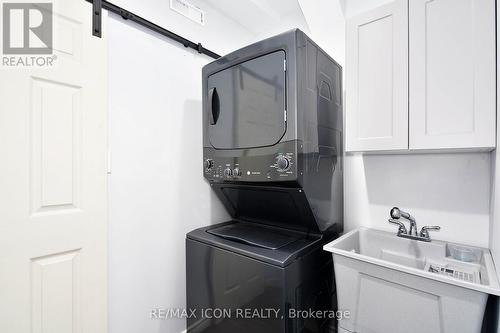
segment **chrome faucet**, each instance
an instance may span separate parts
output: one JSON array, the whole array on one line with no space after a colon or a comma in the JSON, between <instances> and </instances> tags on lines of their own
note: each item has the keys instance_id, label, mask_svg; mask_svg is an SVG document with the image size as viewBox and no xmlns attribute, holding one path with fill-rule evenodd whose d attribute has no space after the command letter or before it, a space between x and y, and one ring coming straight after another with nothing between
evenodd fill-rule
<instances>
[{"instance_id":1,"label":"chrome faucet","mask_svg":"<svg viewBox=\"0 0 500 333\"><path fill-rule=\"evenodd\" d=\"M412 235L417 236L418 234L417 230L417 226L415 218L413 217L408 213L401 210L397 207L393 207L390 212L390 216L394 219L398 220L402 217L406 219L410 222L410 226L409 235Z\"/></svg>"},{"instance_id":2,"label":"chrome faucet","mask_svg":"<svg viewBox=\"0 0 500 333\"><path fill-rule=\"evenodd\" d=\"M429 242L431 241L429 233L429 230L440 230L440 226L423 226L420 232L416 231L418 230L415 218L408 213L401 210L397 207L393 207L390 212L391 217L388 221L399 226L397 236L400 237L416 240ZM402 217L410 222L410 229L408 233L405 224L398 220Z\"/></svg>"}]
</instances>

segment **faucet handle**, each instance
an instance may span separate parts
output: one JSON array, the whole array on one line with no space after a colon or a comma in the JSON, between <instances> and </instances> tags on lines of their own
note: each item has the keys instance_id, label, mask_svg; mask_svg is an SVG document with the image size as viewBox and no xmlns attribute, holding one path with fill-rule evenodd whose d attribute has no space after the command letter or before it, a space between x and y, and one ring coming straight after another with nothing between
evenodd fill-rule
<instances>
[{"instance_id":1,"label":"faucet handle","mask_svg":"<svg viewBox=\"0 0 500 333\"><path fill-rule=\"evenodd\" d=\"M429 238L429 232L427 231L432 230L438 231L442 228L439 226L423 226L420 232L420 236L422 237Z\"/></svg>"},{"instance_id":2,"label":"faucet handle","mask_svg":"<svg viewBox=\"0 0 500 333\"><path fill-rule=\"evenodd\" d=\"M401 222L391 218L392 219L388 219L388 222L399 226L398 230L398 234L408 234L406 226Z\"/></svg>"}]
</instances>

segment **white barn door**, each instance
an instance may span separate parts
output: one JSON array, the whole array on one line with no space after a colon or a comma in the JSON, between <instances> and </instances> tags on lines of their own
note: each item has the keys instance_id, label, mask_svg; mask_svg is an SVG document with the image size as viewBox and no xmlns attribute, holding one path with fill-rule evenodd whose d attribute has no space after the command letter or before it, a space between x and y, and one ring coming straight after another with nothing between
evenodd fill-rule
<instances>
[{"instance_id":1,"label":"white barn door","mask_svg":"<svg viewBox=\"0 0 500 333\"><path fill-rule=\"evenodd\" d=\"M84 0L53 0L53 53L56 57L52 68L0 68L0 333L97 333L106 332L107 196L106 192L107 136L107 48L105 38L100 39L92 36L92 5ZM103 17L103 38L106 37L106 21Z\"/></svg>"}]
</instances>

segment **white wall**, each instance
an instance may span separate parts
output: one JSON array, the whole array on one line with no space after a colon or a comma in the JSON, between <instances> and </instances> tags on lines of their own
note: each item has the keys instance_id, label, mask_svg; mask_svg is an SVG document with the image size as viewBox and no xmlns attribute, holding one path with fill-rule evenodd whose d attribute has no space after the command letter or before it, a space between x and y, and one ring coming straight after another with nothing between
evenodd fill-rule
<instances>
[{"instance_id":1,"label":"white wall","mask_svg":"<svg viewBox=\"0 0 500 333\"><path fill-rule=\"evenodd\" d=\"M496 267L497 273L500 280L500 149L497 148L492 154L492 184L491 217L490 242L490 246ZM498 304L500 301L497 297L497 318L496 322L497 326L497 332L500 333L499 316L500 318L500 307ZM500 100L498 96L500 96L500 86L498 83L498 70L497 72L497 113L500 107ZM500 129L500 118L497 114L497 130ZM500 147L500 137L497 133L497 147ZM500 33L500 26L497 22L497 37ZM500 7L497 5L497 18L500 14ZM497 38L497 51L500 47L500 40ZM500 59L497 55L497 67L500 67Z\"/></svg>"},{"instance_id":2,"label":"white wall","mask_svg":"<svg viewBox=\"0 0 500 333\"><path fill-rule=\"evenodd\" d=\"M149 315L153 307L168 308L185 306L185 234L192 229L227 219L226 212L215 198L202 176L201 101L201 67L212 60L167 39L145 30L116 16L110 15L107 36L109 43L109 93L111 170L109 184L109 333L162 332L181 332L185 327L184 320L150 320ZM168 1L121 1L115 3L203 44L217 52L224 53L247 43L253 36L229 19L205 7L208 20L204 28L168 10Z\"/></svg>"},{"instance_id":3,"label":"white wall","mask_svg":"<svg viewBox=\"0 0 500 333\"><path fill-rule=\"evenodd\" d=\"M170 0L114 0L113 3L147 19L148 20L159 25L164 28L172 31L179 35L196 42L200 42L207 48L219 54L223 55L248 44L255 40L255 33L234 21L232 18L222 15L217 9L210 6L203 0L189 0L189 2L200 7L205 13L206 22L204 26L190 20L170 9Z\"/></svg>"},{"instance_id":4,"label":"white wall","mask_svg":"<svg viewBox=\"0 0 500 333\"><path fill-rule=\"evenodd\" d=\"M232 0L203 0L218 10L223 14L231 18L255 34L258 39L264 39L294 28L299 28L307 34L309 33L309 28L300 7L298 0L240 0L236 1Z\"/></svg>"},{"instance_id":5,"label":"white wall","mask_svg":"<svg viewBox=\"0 0 500 333\"><path fill-rule=\"evenodd\" d=\"M494 202L493 206L494 212L493 216L494 218L492 225L491 236L491 243L493 254L497 264L500 266L500 149L495 149L497 150L493 153L494 157L493 162L494 170L494 189L493 194ZM500 87L498 73L497 71L497 112L500 108ZM498 131L500 128L500 118L497 113L497 129ZM497 147L500 147L500 136L497 132ZM497 37L500 33L500 24L497 24ZM497 68L500 68L500 57L497 57ZM500 6L497 6L497 17L500 16ZM497 49L500 49L500 39L497 39ZM497 267L497 271L500 279L500 267Z\"/></svg>"},{"instance_id":6,"label":"white wall","mask_svg":"<svg viewBox=\"0 0 500 333\"><path fill-rule=\"evenodd\" d=\"M398 155L370 155L348 154L345 160L345 228L350 230L359 226L366 226L395 232L397 228L387 222L390 208L397 206L415 216L419 227L425 225L440 225L443 229L430 235L434 238L474 245L488 247L490 220L490 153L461 153L459 154L420 154Z\"/></svg>"},{"instance_id":7,"label":"white wall","mask_svg":"<svg viewBox=\"0 0 500 333\"><path fill-rule=\"evenodd\" d=\"M496 149L492 154L492 166L493 170L492 177L492 182L493 186L492 193L492 220L490 237L492 253L496 263L497 263L497 272L500 279L500 149ZM500 117L497 116L497 129L500 129ZM497 134L497 147L500 147L500 135ZM497 84L497 96L500 96L500 85ZM497 111L500 107L500 98L497 101ZM500 34L500 24L497 27L497 35ZM497 7L497 16L500 15L500 7ZM497 48L500 48L500 38L497 41ZM497 58L497 66L500 66L500 58ZM497 74L497 82L498 80L498 72Z\"/></svg>"},{"instance_id":8,"label":"white wall","mask_svg":"<svg viewBox=\"0 0 500 333\"><path fill-rule=\"evenodd\" d=\"M333 0L317 0L313 1L307 0L298 0L304 16L309 27L310 33L310 37L323 49L341 65L343 66L345 62L345 21L343 11L343 1Z\"/></svg>"}]
</instances>

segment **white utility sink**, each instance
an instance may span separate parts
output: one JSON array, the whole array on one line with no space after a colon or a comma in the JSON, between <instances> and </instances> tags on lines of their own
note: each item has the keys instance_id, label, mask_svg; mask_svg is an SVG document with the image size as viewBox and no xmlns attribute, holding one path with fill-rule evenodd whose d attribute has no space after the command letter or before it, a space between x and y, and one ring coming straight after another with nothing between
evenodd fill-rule
<instances>
[{"instance_id":1,"label":"white utility sink","mask_svg":"<svg viewBox=\"0 0 500 333\"><path fill-rule=\"evenodd\" d=\"M361 228L350 232L324 246L324 250L332 252L333 256L337 289L338 304L339 310L349 310L352 315L339 321L340 332L405 333L419 332L433 333L480 332L488 294L500 296L500 288L490 251L486 249L438 241L424 242L397 237L396 233L391 233L373 229Z\"/></svg>"}]
</instances>

